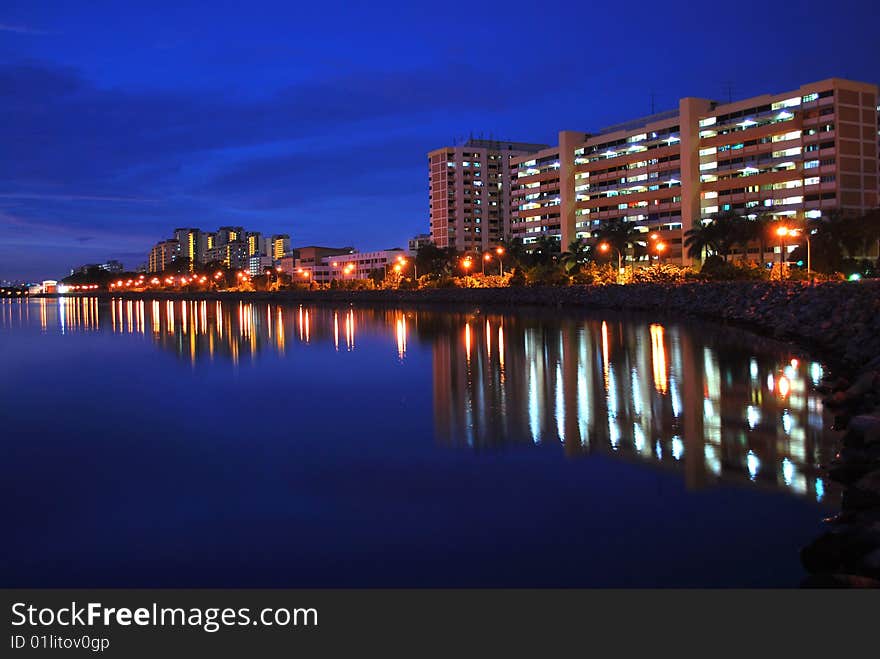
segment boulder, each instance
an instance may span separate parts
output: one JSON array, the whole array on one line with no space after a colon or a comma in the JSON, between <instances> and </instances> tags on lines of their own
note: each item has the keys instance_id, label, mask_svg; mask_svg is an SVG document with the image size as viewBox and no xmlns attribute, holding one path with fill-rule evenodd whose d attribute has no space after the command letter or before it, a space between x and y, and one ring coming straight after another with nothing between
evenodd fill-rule
<instances>
[{"instance_id":1,"label":"boulder","mask_svg":"<svg viewBox=\"0 0 880 659\"><path fill-rule=\"evenodd\" d=\"M852 434L856 435L861 439L863 444L867 445L880 443L880 416L873 414L865 414L852 417L849 423L847 435Z\"/></svg>"},{"instance_id":2,"label":"boulder","mask_svg":"<svg viewBox=\"0 0 880 659\"><path fill-rule=\"evenodd\" d=\"M880 470L875 470L863 476L852 484L843 494L842 503L843 510L864 510L876 508L880 508Z\"/></svg>"},{"instance_id":3,"label":"boulder","mask_svg":"<svg viewBox=\"0 0 880 659\"><path fill-rule=\"evenodd\" d=\"M801 587L806 588L880 588L880 581L865 576L839 573L823 573L809 576L802 581Z\"/></svg>"}]
</instances>

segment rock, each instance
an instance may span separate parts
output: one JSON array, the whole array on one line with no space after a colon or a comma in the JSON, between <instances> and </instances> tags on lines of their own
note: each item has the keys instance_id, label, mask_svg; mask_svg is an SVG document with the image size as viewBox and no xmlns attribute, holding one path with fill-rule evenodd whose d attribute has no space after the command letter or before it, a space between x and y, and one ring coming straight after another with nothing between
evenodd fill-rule
<instances>
[{"instance_id":1,"label":"rock","mask_svg":"<svg viewBox=\"0 0 880 659\"><path fill-rule=\"evenodd\" d=\"M880 587L880 581L865 576L839 573L825 573L810 575L801 582L801 587L806 588L876 588Z\"/></svg>"},{"instance_id":2,"label":"rock","mask_svg":"<svg viewBox=\"0 0 880 659\"><path fill-rule=\"evenodd\" d=\"M861 374L856 380L845 392L848 399L852 399L867 393L875 388L875 382L878 378L878 374L872 369Z\"/></svg>"},{"instance_id":3,"label":"rock","mask_svg":"<svg viewBox=\"0 0 880 659\"><path fill-rule=\"evenodd\" d=\"M845 543L843 534L836 532L825 532L800 551L801 562L806 570L811 573L833 572L842 567Z\"/></svg>"},{"instance_id":4,"label":"rock","mask_svg":"<svg viewBox=\"0 0 880 659\"><path fill-rule=\"evenodd\" d=\"M863 556L858 566L859 573L874 579L880 579L880 546L872 551Z\"/></svg>"},{"instance_id":5,"label":"rock","mask_svg":"<svg viewBox=\"0 0 880 659\"><path fill-rule=\"evenodd\" d=\"M876 508L880 508L880 470L875 470L863 476L852 484L843 494L842 503L843 510L863 510Z\"/></svg>"},{"instance_id":6,"label":"rock","mask_svg":"<svg viewBox=\"0 0 880 659\"><path fill-rule=\"evenodd\" d=\"M848 434L852 433L860 437L864 445L880 443L880 416L869 414L865 414L852 417L848 426Z\"/></svg>"}]
</instances>

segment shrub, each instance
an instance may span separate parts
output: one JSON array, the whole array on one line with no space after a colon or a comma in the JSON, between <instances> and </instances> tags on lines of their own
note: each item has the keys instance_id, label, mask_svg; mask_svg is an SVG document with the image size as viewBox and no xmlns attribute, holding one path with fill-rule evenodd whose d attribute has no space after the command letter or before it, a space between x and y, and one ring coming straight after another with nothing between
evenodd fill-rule
<instances>
[{"instance_id":1,"label":"shrub","mask_svg":"<svg viewBox=\"0 0 880 659\"><path fill-rule=\"evenodd\" d=\"M635 269L627 276L627 283L660 283L673 284L682 283L688 279L688 275L694 272L691 268L672 264L660 264L649 267Z\"/></svg>"},{"instance_id":2,"label":"shrub","mask_svg":"<svg viewBox=\"0 0 880 659\"><path fill-rule=\"evenodd\" d=\"M573 283L583 285L607 285L617 283L618 278L617 268L610 264L605 264L589 263L578 270L572 277Z\"/></svg>"},{"instance_id":3,"label":"shrub","mask_svg":"<svg viewBox=\"0 0 880 659\"><path fill-rule=\"evenodd\" d=\"M523 268L519 267L514 268L508 283L509 286L514 286L518 287L525 286L527 283Z\"/></svg>"},{"instance_id":4,"label":"shrub","mask_svg":"<svg viewBox=\"0 0 880 659\"><path fill-rule=\"evenodd\" d=\"M705 260L700 270L700 274L706 279L722 281L749 281L766 280L772 278L778 278L778 265L774 266L773 273L765 267L753 262L725 262L720 256L714 255Z\"/></svg>"},{"instance_id":5,"label":"shrub","mask_svg":"<svg viewBox=\"0 0 880 659\"><path fill-rule=\"evenodd\" d=\"M557 267L553 265L538 265L526 270L525 275L527 285L532 286L568 286L571 282L571 278Z\"/></svg>"}]
</instances>

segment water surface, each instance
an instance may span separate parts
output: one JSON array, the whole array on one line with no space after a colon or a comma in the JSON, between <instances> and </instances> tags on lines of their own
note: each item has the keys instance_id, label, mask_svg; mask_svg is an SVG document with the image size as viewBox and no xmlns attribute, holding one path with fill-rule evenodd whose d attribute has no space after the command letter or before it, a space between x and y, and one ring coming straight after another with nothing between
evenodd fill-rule
<instances>
[{"instance_id":1,"label":"water surface","mask_svg":"<svg viewBox=\"0 0 880 659\"><path fill-rule=\"evenodd\" d=\"M838 495L817 468L834 454L834 438L814 387L823 368L791 348L718 325L642 315L532 311L505 314L468 308L466 313L225 302L71 299L0 303L0 439L4 538L0 552L0 586L794 586L803 577L796 551L816 534Z\"/></svg>"}]
</instances>

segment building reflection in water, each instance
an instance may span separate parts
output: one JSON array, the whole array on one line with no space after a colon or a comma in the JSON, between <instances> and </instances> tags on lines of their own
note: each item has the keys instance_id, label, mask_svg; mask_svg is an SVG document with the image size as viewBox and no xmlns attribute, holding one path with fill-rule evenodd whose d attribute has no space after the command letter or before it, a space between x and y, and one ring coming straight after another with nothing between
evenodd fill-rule
<instances>
[{"instance_id":1,"label":"building reflection in water","mask_svg":"<svg viewBox=\"0 0 880 659\"><path fill-rule=\"evenodd\" d=\"M283 356L292 344L355 352L359 332L386 338L389 359L405 361L413 338L432 349L435 432L440 443L483 450L512 445L559 444L568 456L604 453L683 470L688 487L699 488L720 480L782 488L819 501L833 495L817 466L833 457L833 445L820 399L813 387L823 375L821 365L787 355L774 343L756 353L757 337L718 326L666 326L637 319L575 319L552 315L495 315L295 306L235 301L121 300L100 303L96 298L70 297L56 300L4 301L0 307L0 329L39 322L42 332L107 332L143 335L195 365L200 360L224 359L236 364L267 349Z\"/></svg>"},{"instance_id":2,"label":"building reflection in water","mask_svg":"<svg viewBox=\"0 0 880 659\"><path fill-rule=\"evenodd\" d=\"M819 397L811 388L822 377L821 366L767 351L756 356L741 332L717 327L712 332L730 333L731 338L631 319L615 321L547 319L500 315L487 317L479 323L448 315L449 331L436 333L433 352L434 404L437 435L445 442L483 448L515 444L559 442L569 456L602 452L683 468L688 486L696 489L716 480L738 480L787 489L821 501L828 489L818 467L834 455ZM493 339L504 334L509 348L493 352ZM464 338L453 329L464 324Z\"/></svg>"}]
</instances>

